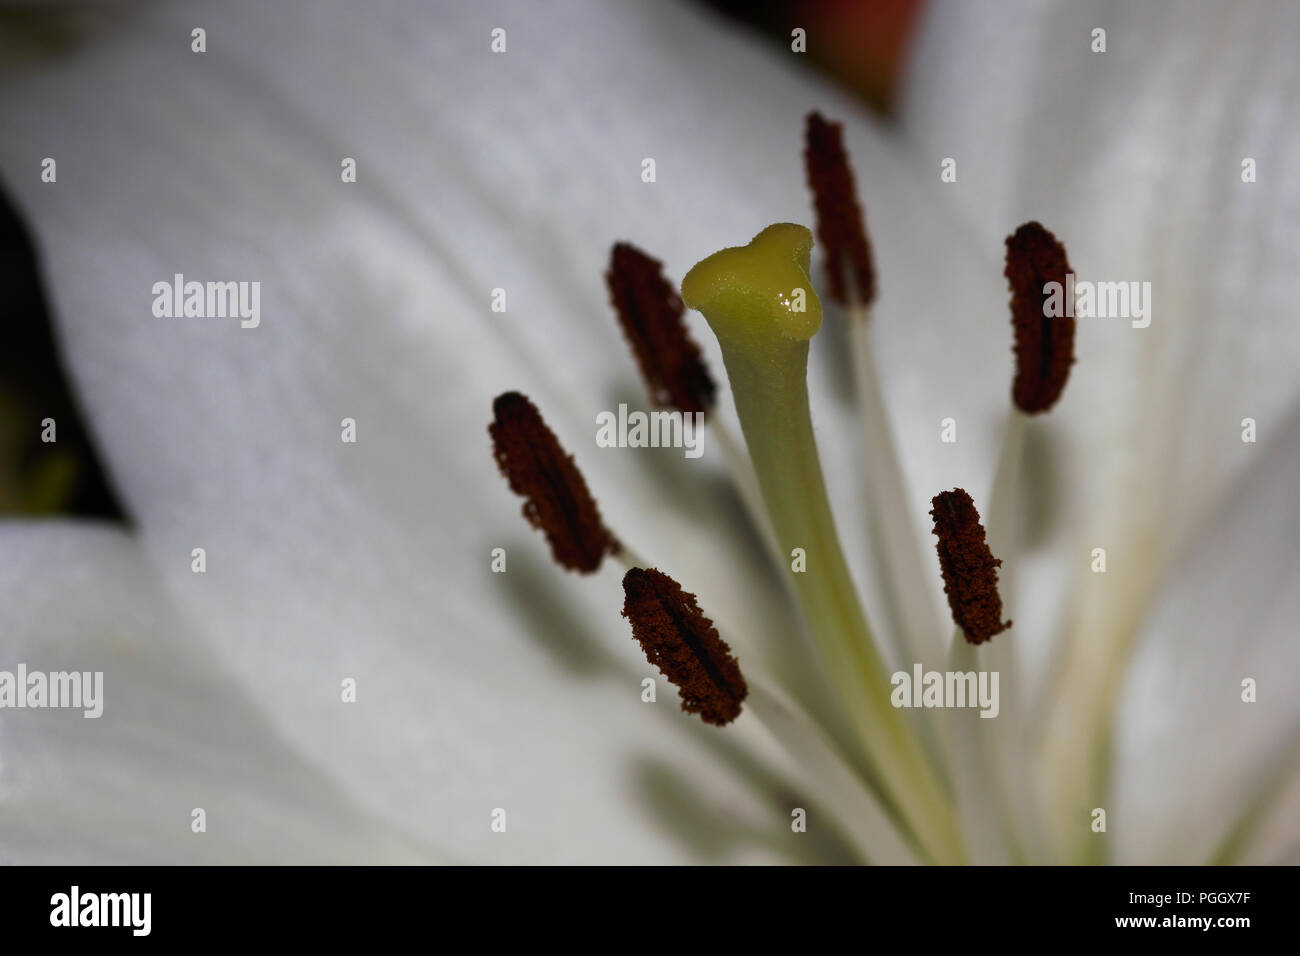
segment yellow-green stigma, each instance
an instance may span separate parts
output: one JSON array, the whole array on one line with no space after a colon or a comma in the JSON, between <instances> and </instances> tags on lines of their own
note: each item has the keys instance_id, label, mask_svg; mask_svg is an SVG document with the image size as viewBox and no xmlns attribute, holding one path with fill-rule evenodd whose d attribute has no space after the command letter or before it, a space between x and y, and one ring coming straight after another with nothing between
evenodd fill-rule
<instances>
[{"instance_id":1,"label":"yellow-green stigma","mask_svg":"<svg viewBox=\"0 0 1300 956\"><path fill-rule=\"evenodd\" d=\"M718 337L728 336L757 344L773 336L806 342L821 328L822 307L809 278L812 233L804 226L780 222L765 228L746 246L725 248L701 261L688 272L681 285L684 304L705 314Z\"/></svg>"}]
</instances>

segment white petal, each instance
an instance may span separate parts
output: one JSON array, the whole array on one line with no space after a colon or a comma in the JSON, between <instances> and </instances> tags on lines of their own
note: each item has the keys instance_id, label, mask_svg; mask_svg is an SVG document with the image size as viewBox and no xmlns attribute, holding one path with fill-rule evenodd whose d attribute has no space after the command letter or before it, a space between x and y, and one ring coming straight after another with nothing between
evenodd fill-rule
<instances>
[{"instance_id":1,"label":"white petal","mask_svg":"<svg viewBox=\"0 0 1300 956\"><path fill-rule=\"evenodd\" d=\"M1245 480L1235 488L1191 550L1186 568L1168 583L1125 685L1118 718L1114 808L1108 841L1121 862L1189 863L1206 861L1278 773L1295 774L1295 746L1300 737L1300 699L1293 691L1300 678L1300 643L1295 640L1300 611L1300 594L1294 586L1300 571L1300 505L1294 492L1300 484L1300 407L1272 449L1254 452L1259 458ZM1256 683L1257 701L1243 702L1245 680ZM1293 816L1288 823L1292 842L1298 837Z\"/></svg>"},{"instance_id":2,"label":"white petal","mask_svg":"<svg viewBox=\"0 0 1300 956\"><path fill-rule=\"evenodd\" d=\"M0 709L0 860L10 864L419 862L439 859L398 832L367 817L271 731L259 703L238 690L160 591L132 538L111 527L54 523L0 523L0 669L14 675L21 663L29 672L102 672L101 716L87 718L84 709ZM205 811L206 832L192 832L194 808Z\"/></svg>"}]
</instances>

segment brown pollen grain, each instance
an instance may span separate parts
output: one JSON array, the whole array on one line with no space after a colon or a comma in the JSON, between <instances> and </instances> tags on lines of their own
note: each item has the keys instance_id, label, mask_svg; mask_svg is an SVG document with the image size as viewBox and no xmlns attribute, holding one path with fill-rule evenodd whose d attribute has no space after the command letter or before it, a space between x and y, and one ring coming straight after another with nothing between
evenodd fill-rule
<instances>
[{"instance_id":1,"label":"brown pollen grain","mask_svg":"<svg viewBox=\"0 0 1300 956\"><path fill-rule=\"evenodd\" d=\"M739 716L748 688L736 660L710 620L700 611L694 595L683 591L677 581L655 569L631 568L624 576L625 605L622 613L631 623L634 638L639 642L650 663L658 668L679 690L684 712L698 713L706 723L723 726Z\"/></svg>"},{"instance_id":2,"label":"brown pollen grain","mask_svg":"<svg viewBox=\"0 0 1300 956\"><path fill-rule=\"evenodd\" d=\"M1073 346L1076 322L1071 315L1044 316L1044 305L1048 297L1044 290L1047 283L1056 281L1064 290L1067 276L1071 271L1064 246L1038 222L1032 221L1019 227L1006 241L1006 261L1004 273L1012 290L1011 308L1015 339L1016 372L1012 392L1015 405L1028 415L1048 411L1059 398L1065 386L1074 357Z\"/></svg>"},{"instance_id":3,"label":"brown pollen grain","mask_svg":"<svg viewBox=\"0 0 1300 956\"><path fill-rule=\"evenodd\" d=\"M663 276L661 263L627 242L613 245L605 278L620 325L630 345L653 402L687 413L708 412L714 404L716 387L702 358L700 349L690 337L684 321L685 310L677 291Z\"/></svg>"},{"instance_id":4,"label":"brown pollen grain","mask_svg":"<svg viewBox=\"0 0 1300 956\"><path fill-rule=\"evenodd\" d=\"M566 569L588 574L599 568L604 556L617 551L619 544L605 527L595 503L571 455L566 454L532 402L520 393L511 391L498 396L493 402L494 420L489 426L496 463L512 490L526 499L522 512L527 521L546 535L554 559Z\"/></svg>"},{"instance_id":5,"label":"brown pollen grain","mask_svg":"<svg viewBox=\"0 0 1300 956\"><path fill-rule=\"evenodd\" d=\"M968 643L979 645L1012 626L1012 621L1001 622L1002 604L997 588L997 569L1003 561L993 557L986 543L986 535L973 501L965 490L959 488L938 494L932 500L933 533L938 537L937 551L948 601L954 621L962 630Z\"/></svg>"},{"instance_id":6,"label":"brown pollen grain","mask_svg":"<svg viewBox=\"0 0 1300 956\"><path fill-rule=\"evenodd\" d=\"M813 193L817 220L816 227L818 239L824 248L827 269L831 284L830 297L842 305L849 305L851 285L861 305L870 306L877 295L876 278L871 247L866 233L864 215L858 200L853 176L843 144L841 124L830 122L815 111L807 114L804 157L808 183Z\"/></svg>"}]
</instances>

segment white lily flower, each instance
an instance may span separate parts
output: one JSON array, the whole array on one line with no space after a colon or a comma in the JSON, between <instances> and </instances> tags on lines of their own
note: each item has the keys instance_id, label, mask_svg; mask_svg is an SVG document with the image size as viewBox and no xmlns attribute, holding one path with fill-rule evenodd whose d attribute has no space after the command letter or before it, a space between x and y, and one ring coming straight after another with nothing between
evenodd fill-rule
<instances>
[{"instance_id":1,"label":"white lily flower","mask_svg":"<svg viewBox=\"0 0 1300 956\"><path fill-rule=\"evenodd\" d=\"M628 238L663 259L669 276L777 221L809 221L799 126L809 108L852 118L845 135L871 222L882 289L870 332L906 480L898 507L922 541L933 494L958 485L989 497L1011 382L1001 237L1038 217L1065 238L1081 275L1152 282L1158 309L1149 328L1080 318L1075 369L1060 406L1027 433L1026 496L1040 508L1015 554L1014 628L1027 706L1006 717L1036 776L1015 797L1043 826L1031 860L1275 860L1298 851L1296 595L1299 338L1286 334L1284 284L1294 272L1294 124L1285 124L1296 14L1174 20L1173 5L1081 11L1068 3L931 8L911 68L902 129L884 130L780 50L760 47L686 6L373 4L164 4L141 9L122 30L0 91L0 173L36 234L73 383L136 528L132 535L59 523L6 526L0 537L0 664L105 671L105 715L0 712L0 853L15 861L419 859L500 862L919 859L908 811L880 811L874 789L817 741L844 739L840 702L820 699L816 657L711 447L702 460L595 447L595 412L644 402L599 279L612 241ZM657 677L628 635L615 574L563 577L494 475L485 428L494 396L511 388L528 393L581 467L613 532L681 582L723 628L746 674L792 703L720 730L640 697L642 677ZM828 324L814 346L809 386L828 492L847 558L870 611L894 598L868 538L859 426ZM152 286L174 276L261 282L261 322L151 316ZM965 813L952 858L988 861L1014 852L1001 833L973 832ZM941 585L936 564L921 588L937 622ZM791 831L794 806L815 808L807 833ZM708 332L697 336L718 374L722 355ZM1089 50L1091 27L1108 29L1109 52ZM935 775L962 787L964 769L936 763ZM1108 809L1108 833L1091 832L1090 808ZM1108 550L1108 573L1090 571L1092 548ZM938 440L946 417L958 419L958 442ZM506 549L508 573L491 572L491 549ZM940 160L957 159L957 182L940 181ZM1245 417L1258 421L1258 442L1238 438ZM191 831L193 809L208 809L206 834ZM41 182L43 158L57 159L57 182ZM1256 160L1259 182L1241 182L1244 157ZM1258 681L1258 701L1242 702L1244 678ZM735 430L730 397L716 416Z\"/></svg>"}]
</instances>

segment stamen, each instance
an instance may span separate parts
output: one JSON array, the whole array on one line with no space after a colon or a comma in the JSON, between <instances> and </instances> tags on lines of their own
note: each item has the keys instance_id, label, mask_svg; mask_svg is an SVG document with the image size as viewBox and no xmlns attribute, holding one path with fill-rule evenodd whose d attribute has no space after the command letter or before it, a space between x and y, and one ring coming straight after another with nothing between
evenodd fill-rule
<instances>
[{"instance_id":1,"label":"stamen","mask_svg":"<svg viewBox=\"0 0 1300 956\"><path fill-rule=\"evenodd\" d=\"M839 124L831 124L814 112L807 116L805 161L809 183L813 190L819 239L827 248L827 267L832 284L831 297L843 305L848 322L853 369L865 440L868 502L880 534L872 536L871 544L887 585L886 619L896 664L917 660L929 664L941 658L940 631L927 584L922 548L910 523L904 490L906 485L880 385L869 328L870 306L876 295L874 265Z\"/></svg>"},{"instance_id":2,"label":"stamen","mask_svg":"<svg viewBox=\"0 0 1300 956\"><path fill-rule=\"evenodd\" d=\"M716 387L697 345L690 337L684 321L685 308L677 292L662 275L661 263L627 243L614 244L606 280L621 327L633 350L653 402L678 409L685 414L698 411L708 414L714 406ZM708 419L740 498L778 567L785 565L765 510L752 466L725 423L713 415Z\"/></svg>"},{"instance_id":3,"label":"stamen","mask_svg":"<svg viewBox=\"0 0 1300 956\"><path fill-rule=\"evenodd\" d=\"M612 248L609 269L605 275L612 302L654 402L687 413L708 412L714 404L716 388L696 344L690 337L683 319L684 307L675 289L662 275L662 264L628 243L617 243Z\"/></svg>"},{"instance_id":4,"label":"stamen","mask_svg":"<svg viewBox=\"0 0 1300 956\"><path fill-rule=\"evenodd\" d=\"M1006 263L1004 272L1012 289L1011 309L1015 336L1016 371L1013 389L1013 401L1026 415L1046 412L1055 404L1064 388L1073 360L1073 342L1076 322L1072 314L1045 316L1046 284L1056 282L1063 291L1066 287L1066 275L1071 272L1064 246L1038 222L1032 221L1021 226L1006 241Z\"/></svg>"},{"instance_id":5,"label":"stamen","mask_svg":"<svg viewBox=\"0 0 1300 956\"><path fill-rule=\"evenodd\" d=\"M566 569L588 574L598 569L604 556L618 552L620 545L604 525L596 505L571 455L566 454L532 402L522 394L511 391L498 396L493 403L495 421L488 428L493 442L495 460L513 492L527 498L521 512L532 526L543 531L549 542L554 559Z\"/></svg>"},{"instance_id":6,"label":"stamen","mask_svg":"<svg viewBox=\"0 0 1300 956\"><path fill-rule=\"evenodd\" d=\"M828 273L831 283L830 298L842 305L849 305L853 284L861 306L870 307L876 295L876 279L871 249L865 230L863 213L857 198L854 180L842 142L842 125L826 121L818 112L807 115L804 157L808 181L814 195L817 218L817 235L826 252ZM846 266L852 270L851 277L846 275Z\"/></svg>"},{"instance_id":7,"label":"stamen","mask_svg":"<svg viewBox=\"0 0 1300 956\"><path fill-rule=\"evenodd\" d=\"M993 557L985 541L985 532L972 500L965 490L959 488L938 494L932 499L933 533L938 537L937 550L949 605L955 622L962 630L968 643L978 645L1011 627L1012 621L1001 622L1002 604L997 588L997 568L1003 562Z\"/></svg>"},{"instance_id":8,"label":"stamen","mask_svg":"<svg viewBox=\"0 0 1300 956\"><path fill-rule=\"evenodd\" d=\"M863 777L826 738L823 730L782 692L758 674L750 683L750 693L746 701L748 710L797 762L806 778L817 782L819 800L836 816L838 824L855 843L868 861L877 865L917 865L921 860L907 838L903 821L882 802L872 788L863 786Z\"/></svg>"},{"instance_id":9,"label":"stamen","mask_svg":"<svg viewBox=\"0 0 1300 956\"><path fill-rule=\"evenodd\" d=\"M999 758L997 732L1007 724L1004 699L997 719L985 721L975 709L953 708L940 716L937 722L945 748L970 860L975 865L1006 865L1013 861L1014 843L1008 831L1011 825L1003 811L1008 798L999 788ZM1015 645L1016 641L999 642L981 649L963 639L959 628L949 648L947 670L957 674L995 670L986 657L990 652ZM1006 696L1006 675L1002 675L1000 698Z\"/></svg>"},{"instance_id":10,"label":"stamen","mask_svg":"<svg viewBox=\"0 0 1300 956\"><path fill-rule=\"evenodd\" d=\"M624 576L625 605L622 614L631 622L633 634L648 658L679 689L683 711L699 714L706 723L722 726L739 717L748 688L736 660L710 620L700 610L693 594L684 592L676 581L656 569L631 568Z\"/></svg>"}]
</instances>

